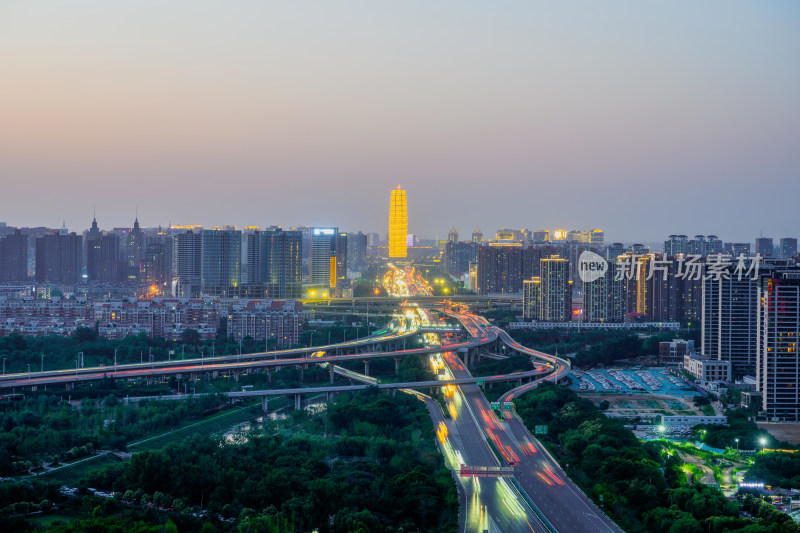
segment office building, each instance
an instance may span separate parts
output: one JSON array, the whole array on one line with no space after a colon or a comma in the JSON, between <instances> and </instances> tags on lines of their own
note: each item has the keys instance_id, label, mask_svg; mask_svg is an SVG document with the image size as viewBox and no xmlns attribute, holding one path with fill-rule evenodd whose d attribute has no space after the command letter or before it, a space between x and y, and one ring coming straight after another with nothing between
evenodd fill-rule
<instances>
[{"instance_id":1,"label":"office building","mask_svg":"<svg viewBox=\"0 0 800 533\"><path fill-rule=\"evenodd\" d=\"M755 252L763 257L774 257L774 248L773 239L768 237L760 237L756 239L755 246Z\"/></svg>"},{"instance_id":2,"label":"office building","mask_svg":"<svg viewBox=\"0 0 800 533\"><path fill-rule=\"evenodd\" d=\"M759 311L758 316L758 346L756 372L757 390L762 393L762 412L770 421L800 421L800 353L798 349L798 339L800 335L800 270L786 271L777 270L760 278L758 290Z\"/></svg>"},{"instance_id":3,"label":"office building","mask_svg":"<svg viewBox=\"0 0 800 533\"><path fill-rule=\"evenodd\" d=\"M716 382L730 382L732 379L732 367L731 362L718 360L694 353L688 353L684 355L684 369L696 379L704 384Z\"/></svg>"},{"instance_id":4,"label":"office building","mask_svg":"<svg viewBox=\"0 0 800 533\"><path fill-rule=\"evenodd\" d=\"M476 228L471 237L473 243L479 244L483 242L483 234L480 230Z\"/></svg>"},{"instance_id":5,"label":"office building","mask_svg":"<svg viewBox=\"0 0 800 533\"><path fill-rule=\"evenodd\" d=\"M451 229L448 234L448 242L458 242L459 235L457 230L455 228L451 228Z\"/></svg>"},{"instance_id":6,"label":"office building","mask_svg":"<svg viewBox=\"0 0 800 533\"><path fill-rule=\"evenodd\" d=\"M391 192L389 222L389 259L407 258L407 245L408 227L407 208L406 191L401 189L399 184L397 188Z\"/></svg>"},{"instance_id":7,"label":"office building","mask_svg":"<svg viewBox=\"0 0 800 533\"><path fill-rule=\"evenodd\" d=\"M238 296L238 288L240 284L242 234L240 230L230 227L204 230L202 234L202 258L201 277L202 293L209 296L232 297Z\"/></svg>"},{"instance_id":8,"label":"office building","mask_svg":"<svg viewBox=\"0 0 800 533\"><path fill-rule=\"evenodd\" d=\"M28 263L28 235L21 233L20 229L15 229L13 234L8 235L0 241L0 282L22 282L28 279L27 271Z\"/></svg>"},{"instance_id":9,"label":"office building","mask_svg":"<svg viewBox=\"0 0 800 533\"><path fill-rule=\"evenodd\" d=\"M36 239L35 274L36 281L40 283L53 283L69 285L77 284L81 280L82 270L83 241L82 236L67 232L65 227L57 234L45 235Z\"/></svg>"},{"instance_id":10,"label":"office building","mask_svg":"<svg viewBox=\"0 0 800 533\"><path fill-rule=\"evenodd\" d=\"M695 353L694 340L674 339L671 341L663 341L659 342L659 362L665 364L679 364L684 363L684 356L687 354Z\"/></svg>"},{"instance_id":11,"label":"office building","mask_svg":"<svg viewBox=\"0 0 800 533\"><path fill-rule=\"evenodd\" d=\"M797 238L781 238L779 246L780 258L785 259L792 258L797 256Z\"/></svg>"},{"instance_id":12,"label":"office building","mask_svg":"<svg viewBox=\"0 0 800 533\"><path fill-rule=\"evenodd\" d=\"M554 255L553 257L541 259L540 275L541 283L541 291L540 320L548 322L564 322L571 321L572 311L572 285L569 279L569 260Z\"/></svg>"}]
</instances>

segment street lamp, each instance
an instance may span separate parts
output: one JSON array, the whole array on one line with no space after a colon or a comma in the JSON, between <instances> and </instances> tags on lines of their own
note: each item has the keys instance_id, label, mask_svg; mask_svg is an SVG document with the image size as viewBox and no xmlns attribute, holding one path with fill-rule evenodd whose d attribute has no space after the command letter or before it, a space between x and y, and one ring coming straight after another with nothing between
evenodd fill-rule
<instances>
[{"instance_id":1,"label":"street lamp","mask_svg":"<svg viewBox=\"0 0 800 533\"><path fill-rule=\"evenodd\" d=\"M27 364L28 370L28 380L30 384L31 378L31 374L30 363Z\"/></svg>"},{"instance_id":2,"label":"street lamp","mask_svg":"<svg viewBox=\"0 0 800 533\"><path fill-rule=\"evenodd\" d=\"M739 438L735 438L736 445L737 449L737 453L739 450Z\"/></svg>"},{"instance_id":3,"label":"street lamp","mask_svg":"<svg viewBox=\"0 0 800 533\"><path fill-rule=\"evenodd\" d=\"M43 360L45 355L43 352L41 355L41 363L40 372L43 372Z\"/></svg>"},{"instance_id":4,"label":"street lamp","mask_svg":"<svg viewBox=\"0 0 800 533\"><path fill-rule=\"evenodd\" d=\"M759 439L759 441L762 447L762 453L767 443L767 439L763 437Z\"/></svg>"}]
</instances>

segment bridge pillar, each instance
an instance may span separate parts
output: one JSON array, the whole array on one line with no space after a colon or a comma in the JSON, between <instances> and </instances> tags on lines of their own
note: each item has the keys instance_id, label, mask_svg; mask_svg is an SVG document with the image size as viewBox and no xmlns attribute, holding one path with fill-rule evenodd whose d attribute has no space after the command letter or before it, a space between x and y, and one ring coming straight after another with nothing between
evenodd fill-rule
<instances>
[{"instance_id":1,"label":"bridge pillar","mask_svg":"<svg viewBox=\"0 0 800 533\"><path fill-rule=\"evenodd\" d=\"M364 374L368 376L369 376L369 367L370 365L369 360L365 360L364 363Z\"/></svg>"},{"instance_id":2,"label":"bridge pillar","mask_svg":"<svg viewBox=\"0 0 800 533\"><path fill-rule=\"evenodd\" d=\"M394 358L395 368L395 373L399 372L400 358L401 357L396 357Z\"/></svg>"},{"instance_id":3,"label":"bridge pillar","mask_svg":"<svg viewBox=\"0 0 800 533\"><path fill-rule=\"evenodd\" d=\"M267 368L266 373L267 371L268 383L271 384L272 382L272 370L271 368Z\"/></svg>"},{"instance_id":4,"label":"bridge pillar","mask_svg":"<svg viewBox=\"0 0 800 533\"><path fill-rule=\"evenodd\" d=\"M268 412L268 398L269 397L265 396L262 399L262 410L264 414L267 414Z\"/></svg>"},{"instance_id":5,"label":"bridge pillar","mask_svg":"<svg viewBox=\"0 0 800 533\"><path fill-rule=\"evenodd\" d=\"M329 363L330 375L330 384L334 384L335 374L334 369L334 365L333 363Z\"/></svg>"},{"instance_id":6,"label":"bridge pillar","mask_svg":"<svg viewBox=\"0 0 800 533\"><path fill-rule=\"evenodd\" d=\"M212 373L212 377L216 379L217 377L218 379L219 372L217 371L213 371Z\"/></svg>"},{"instance_id":7,"label":"bridge pillar","mask_svg":"<svg viewBox=\"0 0 800 533\"><path fill-rule=\"evenodd\" d=\"M301 365L300 368L300 382L302 383L304 380L304 366Z\"/></svg>"},{"instance_id":8,"label":"bridge pillar","mask_svg":"<svg viewBox=\"0 0 800 533\"><path fill-rule=\"evenodd\" d=\"M69 382L68 381L65 385L65 390L68 391L72 390L73 384Z\"/></svg>"},{"instance_id":9,"label":"bridge pillar","mask_svg":"<svg viewBox=\"0 0 800 533\"><path fill-rule=\"evenodd\" d=\"M295 410L299 410L302 409L302 399L303 395L301 394L295 394L294 402L295 404Z\"/></svg>"},{"instance_id":10,"label":"bridge pillar","mask_svg":"<svg viewBox=\"0 0 800 533\"><path fill-rule=\"evenodd\" d=\"M238 382L239 381L239 377L241 373L241 371L235 370L234 372L233 370L233 375L234 381Z\"/></svg>"},{"instance_id":11,"label":"bridge pillar","mask_svg":"<svg viewBox=\"0 0 800 533\"><path fill-rule=\"evenodd\" d=\"M153 381L153 378L148 376L146 379L146 381L147 385L151 385Z\"/></svg>"},{"instance_id":12,"label":"bridge pillar","mask_svg":"<svg viewBox=\"0 0 800 533\"><path fill-rule=\"evenodd\" d=\"M189 377L189 381L196 381L197 379L196 373L190 373Z\"/></svg>"}]
</instances>

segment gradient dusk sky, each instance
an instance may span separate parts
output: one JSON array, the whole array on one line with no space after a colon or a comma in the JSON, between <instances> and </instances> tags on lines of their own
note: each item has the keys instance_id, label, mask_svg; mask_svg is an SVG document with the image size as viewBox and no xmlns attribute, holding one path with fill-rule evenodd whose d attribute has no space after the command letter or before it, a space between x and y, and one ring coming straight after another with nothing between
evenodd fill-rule
<instances>
[{"instance_id":1,"label":"gradient dusk sky","mask_svg":"<svg viewBox=\"0 0 800 533\"><path fill-rule=\"evenodd\" d=\"M453 225L466 239L476 226L490 237L498 227L605 229L607 240L656 241L671 233L713 233L728 241L750 241L762 230L770 237L799 236L800 162L800 1L597 2L377 1L68 1L3 0L0 6L0 220L12 225L66 225L77 232L90 225L94 203L101 227L130 226L137 206L141 224L336 225L345 230L386 232L390 191L399 183L408 191L409 231L426 236L444 236Z\"/></svg>"}]
</instances>

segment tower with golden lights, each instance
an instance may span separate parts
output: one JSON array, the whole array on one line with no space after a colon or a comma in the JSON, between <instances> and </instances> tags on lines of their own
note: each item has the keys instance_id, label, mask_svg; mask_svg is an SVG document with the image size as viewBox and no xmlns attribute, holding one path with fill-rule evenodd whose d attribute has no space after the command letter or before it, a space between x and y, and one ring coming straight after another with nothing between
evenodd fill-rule
<instances>
[{"instance_id":1,"label":"tower with golden lights","mask_svg":"<svg viewBox=\"0 0 800 533\"><path fill-rule=\"evenodd\" d=\"M399 184L397 190L391 190L389 222L389 258L407 258L407 245L408 223L407 214L406 191L401 189Z\"/></svg>"}]
</instances>

